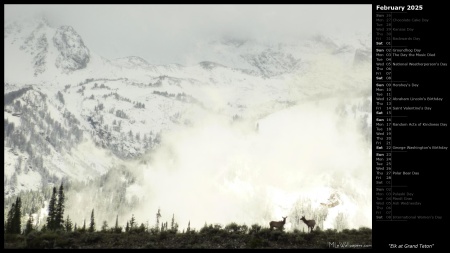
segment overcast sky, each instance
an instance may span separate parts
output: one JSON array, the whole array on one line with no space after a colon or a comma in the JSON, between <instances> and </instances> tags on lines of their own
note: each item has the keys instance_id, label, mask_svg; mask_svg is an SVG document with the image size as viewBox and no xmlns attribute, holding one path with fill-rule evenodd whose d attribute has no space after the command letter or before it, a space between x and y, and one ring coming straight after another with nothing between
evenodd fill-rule
<instances>
[{"instance_id":1,"label":"overcast sky","mask_svg":"<svg viewBox=\"0 0 450 253\"><path fill-rule=\"evenodd\" d=\"M202 40L210 40L226 36L231 37L276 40L308 33L324 33L337 32L346 33L359 31L369 33L371 29L371 5L5 5L5 22L19 17L40 16L44 15L52 26L70 25L81 35L85 43L91 50L104 57L111 59L135 55L142 57L151 63L159 64L181 62L181 56L190 50L194 44Z\"/></svg>"}]
</instances>

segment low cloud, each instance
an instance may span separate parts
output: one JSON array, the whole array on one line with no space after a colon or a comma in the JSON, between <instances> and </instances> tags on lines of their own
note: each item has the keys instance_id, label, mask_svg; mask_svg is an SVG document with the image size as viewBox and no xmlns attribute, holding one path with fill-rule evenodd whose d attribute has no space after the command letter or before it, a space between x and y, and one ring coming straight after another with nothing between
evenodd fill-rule
<instances>
[{"instance_id":1,"label":"low cloud","mask_svg":"<svg viewBox=\"0 0 450 253\"><path fill-rule=\"evenodd\" d=\"M183 56L191 51L197 42L224 37L234 37L242 39L253 39L280 42L287 38L295 38L305 34L334 32L340 34L349 34L359 31L369 33L371 29L371 5L366 5L5 5L5 22L20 17L45 16L51 25L57 27L61 25L71 25L83 38L87 46L93 51L107 58L111 59L135 55L145 58L148 62L156 64L179 63L184 64Z\"/></svg>"}]
</instances>

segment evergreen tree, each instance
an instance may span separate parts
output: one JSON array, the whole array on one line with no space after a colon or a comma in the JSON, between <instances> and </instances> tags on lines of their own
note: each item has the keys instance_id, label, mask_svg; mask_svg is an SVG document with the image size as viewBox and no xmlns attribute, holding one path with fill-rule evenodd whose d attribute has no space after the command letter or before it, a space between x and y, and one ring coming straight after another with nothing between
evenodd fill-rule
<instances>
[{"instance_id":1,"label":"evergreen tree","mask_svg":"<svg viewBox=\"0 0 450 253\"><path fill-rule=\"evenodd\" d=\"M57 96L56 96L59 101L63 104L65 104L64 98L62 93L59 91L58 90Z\"/></svg>"},{"instance_id":2,"label":"evergreen tree","mask_svg":"<svg viewBox=\"0 0 450 253\"><path fill-rule=\"evenodd\" d=\"M64 225L65 225L65 230L68 232L72 232L72 222L69 217L68 215L67 218ZM76 232L76 226L75 224L75 229L74 229Z\"/></svg>"},{"instance_id":3,"label":"evergreen tree","mask_svg":"<svg viewBox=\"0 0 450 253\"><path fill-rule=\"evenodd\" d=\"M140 227L136 229L140 232L140 233L145 232L146 228L144 224L145 223L141 223L141 225L139 226Z\"/></svg>"},{"instance_id":4,"label":"evergreen tree","mask_svg":"<svg viewBox=\"0 0 450 253\"><path fill-rule=\"evenodd\" d=\"M114 229L115 234L116 233L121 233L122 232L122 228L120 226L119 228L118 221L118 214L116 217L116 221Z\"/></svg>"},{"instance_id":5,"label":"evergreen tree","mask_svg":"<svg viewBox=\"0 0 450 253\"><path fill-rule=\"evenodd\" d=\"M175 225L174 218L174 213L171 221L171 230L173 230L175 226L173 225Z\"/></svg>"},{"instance_id":6,"label":"evergreen tree","mask_svg":"<svg viewBox=\"0 0 450 253\"><path fill-rule=\"evenodd\" d=\"M147 148L148 146L148 141L147 134L144 134L143 138L144 148Z\"/></svg>"},{"instance_id":7,"label":"evergreen tree","mask_svg":"<svg viewBox=\"0 0 450 253\"><path fill-rule=\"evenodd\" d=\"M136 135L135 139L139 142L140 142L140 133L136 133Z\"/></svg>"},{"instance_id":8,"label":"evergreen tree","mask_svg":"<svg viewBox=\"0 0 450 253\"><path fill-rule=\"evenodd\" d=\"M53 187L53 191L52 196L50 200L48 210L47 225L47 229L52 230L56 229L55 228L55 224L56 208L56 187Z\"/></svg>"},{"instance_id":9,"label":"evergreen tree","mask_svg":"<svg viewBox=\"0 0 450 253\"><path fill-rule=\"evenodd\" d=\"M133 140L133 133L131 129L128 134L130 139Z\"/></svg>"},{"instance_id":10,"label":"evergreen tree","mask_svg":"<svg viewBox=\"0 0 450 253\"><path fill-rule=\"evenodd\" d=\"M159 220L161 216L159 207L158 210L158 211L156 215L156 226L155 227L157 232L159 229Z\"/></svg>"},{"instance_id":11,"label":"evergreen tree","mask_svg":"<svg viewBox=\"0 0 450 253\"><path fill-rule=\"evenodd\" d=\"M106 232L108 228L108 225L106 219L103 223L101 230L102 232Z\"/></svg>"},{"instance_id":12,"label":"evergreen tree","mask_svg":"<svg viewBox=\"0 0 450 253\"><path fill-rule=\"evenodd\" d=\"M21 233L21 198L19 197L17 197L14 209L13 219L12 228L12 233L19 234Z\"/></svg>"},{"instance_id":13,"label":"evergreen tree","mask_svg":"<svg viewBox=\"0 0 450 253\"><path fill-rule=\"evenodd\" d=\"M13 233L13 221L15 209L15 203L12 203L12 205L10 211L8 212L6 224L6 233Z\"/></svg>"},{"instance_id":14,"label":"evergreen tree","mask_svg":"<svg viewBox=\"0 0 450 253\"><path fill-rule=\"evenodd\" d=\"M89 230L89 232L95 232L95 227L94 212L94 208L91 213L91 220Z\"/></svg>"},{"instance_id":15,"label":"evergreen tree","mask_svg":"<svg viewBox=\"0 0 450 253\"><path fill-rule=\"evenodd\" d=\"M129 232L130 228L129 227L129 223L127 220L125 231L128 232Z\"/></svg>"},{"instance_id":16,"label":"evergreen tree","mask_svg":"<svg viewBox=\"0 0 450 253\"><path fill-rule=\"evenodd\" d=\"M175 221L174 217L174 213L172 218L171 225L171 230L170 228L171 232L172 232L176 233L178 230L178 225Z\"/></svg>"},{"instance_id":17,"label":"evergreen tree","mask_svg":"<svg viewBox=\"0 0 450 253\"><path fill-rule=\"evenodd\" d=\"M29 218L26 224L25 231L24 230L25 235L27 235L34 229L33 224L34 220L33 222L33 218L30 212Z\"/></svg>"},{"instance_id":18,"label":"evergreen tree","mask_svg":"<svg viewBox=\"0 0 450 253\"><path fill-rule=\"evenodd\" d=\"M86 232L86 220L84 219L83 227L81 228L81 232Z\"/></svg>"},{"instance_id":19,"label":"evergreen tree","mask_svg":"<svg viewBox=\"0 0 450 253\"><path fill-rule=\"evenodd\" d=\"M56 206L55 215L55 229L63 229L64 227L64 222L63 218L64 210L64 203L65 199L64 192L63 183L61 183L58 193L58 202Z\"/></svg>"},{"instance_id":20,"label":"evergreen tree","mask_svg":"<svg viewBox=\"0 0 450 253\"><path fill-rule=\"evenodd\" d=\"M186 230L187 233L190 232L190 220L189 220L187 229Z\"/></svg>"},{"instance_id":21,"label":"evergreen tree","mask_svg":"<svg viewBox=\"0 0 450 253\"><path fill-rule=\"evenodd\" d=\"M135 227L135 218L133 213L132 216L132 217L130 221L130 230L134 229Z\"/></svg>"}]
</instances>

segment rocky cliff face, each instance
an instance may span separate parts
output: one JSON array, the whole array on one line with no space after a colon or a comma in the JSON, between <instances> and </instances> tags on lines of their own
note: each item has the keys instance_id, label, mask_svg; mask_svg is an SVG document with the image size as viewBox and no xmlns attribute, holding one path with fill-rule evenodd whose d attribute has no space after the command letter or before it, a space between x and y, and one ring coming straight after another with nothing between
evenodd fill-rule
<instances>
[{"instance_id":1,"label":"rocky cliff face","mask_svg":"<svg viewBox=\"0 0 450 253\"><path fill-rule=\"evenodd\" d=\"M84 44L83 40L71 26L62 26L57 29L53 39L54 46L57 48L60 54L58 56L55 63L57 67L62 69L66 71L72 71L82 69L86 67L90 59L90 53L88 48Z\"/></svg>"}]
</instances>

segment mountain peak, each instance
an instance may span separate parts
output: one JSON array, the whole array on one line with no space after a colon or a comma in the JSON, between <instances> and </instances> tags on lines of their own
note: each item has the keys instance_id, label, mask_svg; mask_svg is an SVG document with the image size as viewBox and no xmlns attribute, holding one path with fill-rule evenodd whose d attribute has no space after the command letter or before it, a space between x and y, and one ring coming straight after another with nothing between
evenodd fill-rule
<instances>
[{"instance_id":1,"label":"mountain peak","mask_svg":"<svg viewBox=\"0 0 450 253\"><path fill-rule=\"evenodd\" d=\"M5 21L4 25L6 34L6 30L13 31L17 33L23 32L21 31L24 30L33 30L40 29L44 27L51 27L51 26L48 20L45 16L34 16L30 17L26 16L28 17L19 17L12 20L6 21Z\"/></svg>"},{"instance_id":2,"label":"mountain peak","mask_svg":"<svg viewBox=\"0 0 450 253\"><path fill-rule=\"evenodd\" d=\"M53 41L54 45L58 50L60 54L58 56L55 63L57 67L63 69L63 71L72 71L85 68L90 59L90 54L89 49L85 46L83 41L80 35L70 26L62 26L57 29L55 34L53 37Z\"/></svg>"},{"instance_id":3,"label":"mountain peak","mask_svg":"<svg viewBox=\"0 0 450 253\"><path fill-rule=\"evenodd\" d=\"M80 35L70 26L62 26L56 29L49 25L49 21L44 17L29 17L25 18L12 20L5 24L4 38L5 40L5 62L14 62L15 64L5 68L5 77L10 78L31 81L35 82L46 78L53 77L59 73L66 73L86 68L90 58L90 51L85 45Z\"/></svg>"}]
</instances>

